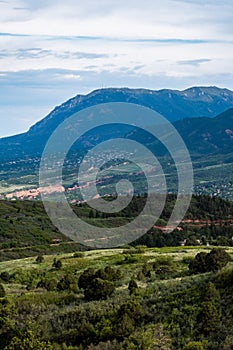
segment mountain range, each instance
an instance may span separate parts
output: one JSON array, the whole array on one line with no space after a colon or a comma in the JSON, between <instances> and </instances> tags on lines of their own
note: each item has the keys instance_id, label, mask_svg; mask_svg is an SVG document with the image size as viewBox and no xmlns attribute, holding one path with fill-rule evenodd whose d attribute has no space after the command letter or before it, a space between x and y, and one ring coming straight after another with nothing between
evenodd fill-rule
<instances>
[{"instance_id":1,"label":"mountain range","mask_svg":"<svg viewBox=\"0 0 233 350\"><path fill-rule=\"evenodd\" d=\"M190 130L200 127L200 131L206 130L208 133L208 128L209 119L201 119L189 121L185 120L186 118L213 117L233 107L233 91L226 89L222 89L215 87L193 87L183 91L166 89L157 91L142 89L114 88L96 90L86 95L78 95L57 107L43 119L34 125L25 133L10 137L0 139L0 161L19 159L23 157L40 156L49 137L59 124L74 113L91 106L102 103L113 102L124 102L133 103L147 107L160 113L171 122L179 120L184 120L176 125L189 144L193 145L192 137L187 138L186 127L190 136ZM214 132L213 128L221 128L221 122L225 118L222 115L219 120L211 124L211 133ZM211 135L206 135L206 140L207 152L212 146ZM228 121L225 129L231 129ZM227 137L222 130L224 141ZM194 144L198 143L198 139L195 137ZM216 143L221 143L221 139Z\"/></svg>"},{"instance_id":2,"label":"mountain range","mask_svg":"<svg viewBox=\"0 0 233 350\"><path fill-rule=\"evenodd\" d=\"M29 185L28 180L25 176L33 175L33 179L30 183L37 184L36 176L42 152L48 139L57 126L74 113L91 106L109 102L128 102L148 107L158 112L168 119L176 128L185 142L197 169L208 165L215 166L225 163L233 165L233 91L212 87L193 87L183 91L173 90L161 90L157 91L142 89L114 88L96 90L87 95L78 95L57 107L43 119L31 127L27 132L22 134L0 139L0 188L9 184L14 184L14 188L20 188L19 184ZM107 126L100 131L89 134L77 146L75 151L79 152L87 143L90 147L112 136L129 137L129 129L121 129L121 135L117 134L118 130ZM209 178L209 168L207 173L202 171L199 181L202 182ZM228 181L231 177L232 168L228 168ZM222 179L221 173L218 173L216 178ZM136 138L145 138L139 133ZM212 183L215 179L214 175L210 178Z\"/></svg>"}]
</instances>

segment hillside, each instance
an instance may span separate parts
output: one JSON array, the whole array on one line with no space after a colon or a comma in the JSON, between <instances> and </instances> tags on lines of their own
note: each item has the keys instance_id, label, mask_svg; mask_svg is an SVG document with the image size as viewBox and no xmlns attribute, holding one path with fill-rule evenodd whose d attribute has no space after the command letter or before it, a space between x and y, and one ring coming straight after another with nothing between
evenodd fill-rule
<instances>
[{"instance_id":1,"label":"hillside","mask_svg":"<svg viewBox=\"0 0 233 350\"><path fill-rule=\"evenodd\" d=\"M150 350L154 349L175 350L208 350L231 349L233 344L232 322L233 308L232 300L233 252L232 248L222 249L183 247L148 249L140 246L136 249L115 249L72 254L61 254L54 256L42 256L38 259L32 258L0 263L0 313L1 321L0 350L34 349L47 350ZM201 259L208 261L207 272L193 270L194 263Z\"/></svg>"},{"instance_id":2,"label":"hillside","mask_svg":"<svg viewBox=\"0 0 233 350\"><path fill-rule=\"evenodd\" d=\"M140 89L117 88L96 90L87 95L78 95L57 107L47 116L31 127L29 131L23 134L7 138L0 139L0 159L16 160L23 157L34 157L40 155L48 138L60 123L73 114L81 110L101 103L116 102L126 102L138 104L152 109L160 113L170 121L173 122L180 119L195 117L213 117L233 107L233 92L229 90L215 87L194 87L183 91L173 90L162 90L156 91L152 90Z\"/></svg>"},{"instance_id":3,"label":"hillside","mask_svg":"<svg viewBox=\"0 0 233 350\"><path fill-rule=\"evenodd\" d=\"M170 122L189 117L211 117L225 111L233 106L233 92L229 90L215 87L193 87L182 91L165 89L157 91L153 90L121 88L102 89L94 91L87 95L79 95L69 100L60 106L56 107L49 115L31 127L28 133L29 135L44 134L46 129L48 133L53 130L67 117L85 108L102 103L117 102L122 102L133 103L148 107L158 112L167 118Z\"/></svg>"},{"instance_id":4,"label":"hillside","mask_svg":"<svg viewBox=\"0 0 233 350\"><path fill-rule=\"evenodd\" d=\"M232 153L233 147L233 108L228 110L211 119L210 118L184 119L180 121L175 122L174 125L177 129L182 137L191 154L198 154L202 155L207 154L209 155L214 154L225 154Z\"/></svg>"},{"instance_id":5,"label":"hillside","mask_svg":"<svg viewBox=\"0 0 233 350\"><path fill-rule=\"evenodd\" d=\"M72 241L60 233L52 224L45 211L41 202L37 201L0 201L0 261L5 260L36 255L40 253L72 252L78 250L85 250L89 248ZM170 216L175 204L176 196L169 195L163 212L161 217L152 229L144 236L131 244L145 244L151 247L174 246L179 245L183 242L192 245L209 243L219 245L233 245L232 237L233 235L233 206L232 202L225 201L220 198L215 198L199 196L194 196L189 209L184 219L177 230L170 234L164 234L164 228ZM116 214L105 214L94 211L84 204L74 205L72 207L76 214L83 220L97 227L115 227L123 225L130 221L140 213L145 203L145 198L136 196L132 201L128 207L122 211Z\"/></svg>"},{"instance_id":6,"label":"hillside","mask_svg":"<svg viewBox=\"0 0 233 350\"><path fill-rule=\"evenodd\" d=\"M173 123L185 142L190 153L194 169L194 180L195 184L194 191L199 194L219 195L225 198L233 199L233 186L232 182L233 160L233 109L230 109L213 118L187 118ZM35 156L27 156L26 147L31 152L34 146L37 142L36 136L32 135L28 140L28 147L26 141L21 144L20 142L7 144L7 139L2 140L2 147L0 151L0 158L8 158L14 153L14 160L11 161L2 159L0 166L0 194L0 198L39 199L38 182L38 171L40 163L40 153ZM162 165L164 172L168 175L169 190L172 192L176 191L176 169L168 158L168 152L158 141L149 139L146 133L138 130L123 128L119 130L117 128L105 126L104 128L98 129L88 134L80 142L75 143L68 157L64 167L64 182L66 188L76 188L77 182L74 169L77 167L77 162L87 150L106 139L120 137L132 139L149 147L158 158ZM73 199L78 194L74 191L67 194ZM38 136L40 140L38 144L41 145L42 136ZM224 168L224 177L221 175ZM109 181L107 178L107 186Z\"/></svg>"}]
</instances>

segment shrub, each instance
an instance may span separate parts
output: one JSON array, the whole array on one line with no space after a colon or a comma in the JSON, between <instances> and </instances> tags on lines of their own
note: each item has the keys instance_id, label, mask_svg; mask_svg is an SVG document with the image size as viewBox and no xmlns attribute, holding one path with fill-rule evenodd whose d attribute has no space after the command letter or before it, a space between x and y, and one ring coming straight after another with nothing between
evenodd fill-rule
<instances>
[{"instance_id":1,"label":"shrub","mask_svg":"<svg viewBox=\"0 0 233 350\"><path fill-rule=\"evenodd\" d=\"M75 252L73 255L74 258L83 258L84 256L84 252Z\"/></svg>"},{"instance_id":2,"label":"shrub","mask_svg":"<svg viewBox=\"0 0 233 350\"><path fill-rule=\"evenodd\" d=\"M84 291L85 298L88 300L99 300L106 299L110 296L111 296L115 289L115 287L113 283L109 281L100 279L101 278L95 278L95 279L91 281L91 282Z\"/></svg>"},{"instance_id":3,"label":"shrub","mask_svg":"<svg viewBox=\"0 0 233 350\"><path fill-rule=\"evenodd\" d=\"M5 294L5 290L2 284L0 284L0 298L1 298L5 297L6 293Z\"/></svg>"},{"instance_id":4,"label":"shrub","mask_svg":"<svg viewBox=\"0 0 233 350\"><path fill-rule=\"evenodd\" d=\"M9 282L11 276L10 275L6 270L4 273L3 271L0 275L0 279L4 282Z\"/></svg>"},{"instance_id":5,"label":"shrub","mask_svg":"<svg viewBox=\"0 0 233 350\"><path fill-rule=\"evenodd\" d=\"M190 271L193 273L203 273L213 271L215 272L227 265L228 262L232 260L231 257L224 249L220 248L213 248L210 253L207 253L201 252L196 255L193 261L190 262L189 267Z\"/></svg>"},{"instance_id":6,"label":"shrub","mask_svg":"<svg viewBox=\"0 0 233 350\"><path fill-rule=\"evenodd\" d=\"M135 279L133 278L132 278L129 283L128 288L130 295L135 294L137 294L138 290L138 285Z\"/></svg>"},{"instance_id":7,"label":"shrub","mask_svg":"<svg viewBox=\"0 0 233 350\"><path fill-rule=\"evenodd\" d=\"M224 249L220 248L214 248L208 255L207 253L206 261L208 270L212 271L216 271L227 265L227 263L231 261L232 260L231 257Z\"/></svg>"},{"instance_id":8,"label":"shrub","mask_svg":"<svg viewBox=\"0 0 233 350\"><path fill-rule=\"evenodd\" d=\"M208 271L207 268L206 263L206 259L207 253L203 252L199 252L195 257L189 264L189 268L192 273L204 273Z\"/></svg>"},{"instance_id":9,"label":"shrub","mask_svg":"<svg viewBox=\"0 0 233 350\"><path fill-rule=\"evenodd\" d=\"M54 278L45 278L38 282L37 287L38 288L44 288L48 291L55 291L57 289L57 285L58 283L56 279Z\"/></svg>"},{"instance_id":10,"label":"shrub","mask_svg":"<svg viewBox=\"0 0 233 350\"><path fill-rule=\"evenodd\" d=\"M38 255L36 259L36 263L40 264L44 261L44 257L42 255Z\"/></svg>"},{"instance_id":11,"label":"shrub","mask_svg":"<svg viewBox=\"0 0 233 350\"><path fill-rule=\"evenodd\" d=\"M57 289L61 291L65 291L66 290L76 292L77 290L77 283L75 277L71 273L67 273L58 283L57 285Z\"/></svg>"},{"instance_id":12,"label":"shrub","mask_svg":"<svg viewBox=\"0 0 233 350\"><path fill-rule=\"evenodd\" d=\"M216 275L216 279L215 280L217 284L220 288L225 288L229 287L233 285L233 268L230 266L223 269Z\"/></svg>"},{"instance_id":13,"label":"shrub","mask_svg":"<svg viewBox=\"0 0 233 350\"><path fill-rule=\"evenodd\" d=\"M60 269L62 268L62 261L61 260L57 260L55 257L53 263L52 267L53 267L59 270Z\"/></svg>"},{"instance_id":14,"label":"shrub","mask_svg":"<svg viewBox=\"0 0 233 350\"><path fill-rule=\"evenodd\" d=\"M93 268L89 268L83 272L80 276L78 282L78 284L79 288L84 289L88 287L88 286L91 282L95 275L95 270Z\"/></svg>"},{"instance_id":15,"label":"shrub","mask_svg":"<svg viewBox=\"0 0 233 350\"><path fill-rule=\"evenodd\" d=\"M106 299L115 291L115 287L113 282L119 279L121 275L120 271L116 269L109 267L104 268L106 269L101 269L97 270L90 268L86 270L80 275L78 283L79 288L84 289L84 295L87 300L97 300Z\"/></svg>"}]
</instances>

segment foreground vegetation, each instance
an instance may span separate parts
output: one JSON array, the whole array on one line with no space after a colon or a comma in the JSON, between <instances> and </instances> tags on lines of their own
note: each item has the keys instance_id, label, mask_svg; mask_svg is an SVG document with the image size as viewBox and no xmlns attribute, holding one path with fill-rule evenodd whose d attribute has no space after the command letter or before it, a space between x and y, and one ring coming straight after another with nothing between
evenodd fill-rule
<instances>
[{"instance_id":1,"label":"foreground vegetation","mask_svg":"<svg viewBox=\"0 0 233 350\"><path fill-rule=\"evenodd\" d=\"M194 196L185 218L176 230L168 235L164 230L177 198L173 195L169 195L161 217L154 227L142 237L128 246L103 250L91 250L64 237L51 223L45 212L42 203L25 201L0 201L0 350L156 350L229 350L233 348L233 305L232 301L233 285L233 206L231 202L204 196ZM85 204L73 204L73 211L84 220L99 227L124 225L140 213L146 200L145 196L136 196L127 208L116 214L103 214L91 209Z\"/></svg>"},{"instance_id":2,"label":"foreground vegetation","mask_svg":"<svg viewBox=\"0 0 233 350\"><path fill-rule=\"evenodd\" d=\"M225 349L233 349L233 305L232 301L233 283L233 248L184 247L147 248L140 246L133 248L89 251L46 256L0 262L0 349L9 350L25 350L29 349L40 350L62 350L69 349L78 350L111 349L115 350L184 349ZM206 270L201 270L204 260Z\"/></svg>"}]
</instances>

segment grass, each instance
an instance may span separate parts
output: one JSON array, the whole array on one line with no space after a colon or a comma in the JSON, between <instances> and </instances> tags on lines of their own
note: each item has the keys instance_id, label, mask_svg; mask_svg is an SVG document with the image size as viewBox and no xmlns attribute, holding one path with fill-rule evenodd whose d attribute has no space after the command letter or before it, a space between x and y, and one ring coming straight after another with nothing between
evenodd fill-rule
<instances>
[{"instance_id":1,"label":"grass","mask_svg":"<svg viewBox=\"0 0 233 350\"><path fill-rule=\"evenodd\" d=\"M152 263L156 261L163 261L165 257L173 264L177 277L173 277L172 273L168 273L168 278L165 275L163 283L169 283L183 278L187 278L188 266L184 261L184 258L191 258L201 251L210 251L212 247L184 247L166 247L162 248L146 248L143 254L135 254L133 255L123 254L124 249L109 249L83 252L83 257L74 257L74 253L61 253L57 255L45 255L43 263L37 264L34 257L0 262L0 273L7 271L8 273L17 275L16 281L11 283L5 284L6 291L8 295L18 295L22 293L32 293L27 290L27 284L18 282L25 279L29 276L41 276L45 274L52 278L61 278L67 272L75 273L77 276L86 269L90 267L97 269L109 266L114 266L121 269L123 276L119 290L126 288L129 281L132 276L136 277L139 271L141 270L144 263ZM159 277L154 276L148 281L139 281L139 285L144 289L149 285L153 286ZM63 267L59 270L54 269L52 266L54 258L61 259ZM233 246L227 250L231 254L233 254ZM35 290L36 294L41 293L40 290ZM129 256L133 259L131 262Z\"/></svg>"}]
</instances>

